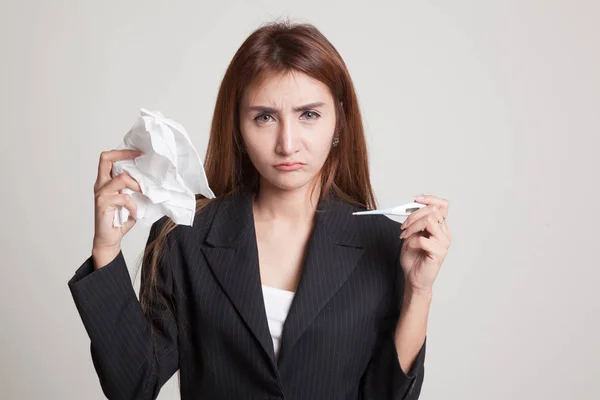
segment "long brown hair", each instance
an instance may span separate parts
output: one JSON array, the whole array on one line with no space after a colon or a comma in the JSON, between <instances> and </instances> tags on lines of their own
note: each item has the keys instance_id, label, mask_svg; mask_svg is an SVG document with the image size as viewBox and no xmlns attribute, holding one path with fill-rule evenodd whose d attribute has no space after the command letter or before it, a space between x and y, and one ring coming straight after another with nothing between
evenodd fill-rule
<instances>
[{"instance_id":1,"label":"long brown hair","mask_svg":"<svg viewBox=\"0 0 600 400\"><path fill-rule=\"evenodd\" d=\"M370 181L367 151L361 114L353 84L345 63L339 53L323 34L310 23L270 22L258 28L245 40L232 59L227 69L218 92L204 165L209 184L217 198L245 190L258 191L259 175L244 150L239 124L239 106L245 90L254 85L258 85L271 75L289 72L301 72L323 83L330 89L336 107L336 131L339 136L339 144L332 149L320 173L320 196L335 195L342 200L370 209L375 207L375 200ZM144 256L147 279L142 280L140 299L143 308L146 313L156 282L158 261L165 238L177 226L169 219L160 228L156 238L146 246ZM197 195L196 214L212 200Z\"/></svg>"}]
</instances>

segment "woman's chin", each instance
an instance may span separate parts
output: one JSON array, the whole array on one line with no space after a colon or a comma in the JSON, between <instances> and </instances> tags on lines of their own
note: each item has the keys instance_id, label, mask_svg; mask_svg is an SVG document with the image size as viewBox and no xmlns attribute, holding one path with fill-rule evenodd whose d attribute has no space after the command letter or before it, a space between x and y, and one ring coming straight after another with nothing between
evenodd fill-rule
<instances>
[{"instance_id":1,"label":"woman's chin","mask_svg":"<svg viewBox=\"0 0 600 400\"><path fill-rule=\"evenodd\" d=\"M280 190L290 191L299 189L304 187L312 181L312 179L303 174L286 174L283 176L278 176L273 179L269 179L269 184L274 187Z\"/></svg>"}]
</instances>

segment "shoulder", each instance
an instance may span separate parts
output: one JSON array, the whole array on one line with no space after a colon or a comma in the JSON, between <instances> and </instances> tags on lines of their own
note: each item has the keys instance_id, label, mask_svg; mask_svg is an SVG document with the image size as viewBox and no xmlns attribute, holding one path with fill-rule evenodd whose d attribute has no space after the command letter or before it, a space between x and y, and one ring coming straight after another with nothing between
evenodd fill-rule
<instances>
[{"instance_id":1,"label":"shoulder","mask_svg":"<svg viewBox=\"0 0 600 400\"><path fill-rule=\"evenodd\" d=\"M400 237L400 224L382 215L374 215L370 216L364 216L358 217L360 229L364 242L367 243L370 248L387 253L395 259L399 254L401 238Z\"/></svg>"},{"instance_id":2,"label":"shoulder","mask_svg":"<svg viewBox=\"0 0 600 400\"><path fill-rule=\"evenodd\" d=\"M333 235L337 238L342 238L341 242L347 245L360 247L364 250L363 263L368 266L369 273L380 276L395 285L398 271L402 239L400 239L400 224L383 215L353 215L352 213L358 211L364 211L365 209L345 202L340 204L336 217L337 221L333 223L335 231Z\"/></svg>"},{"instance_id":3,"label":"shoulder","mask_svg":"<svg viewBox=\"0 0 600 400\"><path fill-rule=\"evenodd\" d=\"M356 216L351 213L367 210L364 208L341 200L339 208L342 212L338 214L340 218L349 219L351 229L355 231L361 242L368 249L384 252L397 257L400 247L400 223L394 221L383 215L370 215Z\"/></svg>"},{"instance_id":4,"label":"shoulder","mask_svg":"<svg viewBox=\"0 0 600 400\"><path fill-rule=\"evenodd\" d=\"M174 225L167 235L169 241L179 242L188 240L192 237L204 237L212 223L218 211L221 207L226 207L236 198L235 194L211 199L209 199L196 210L191 227L188 225ZM150 236L153 237L158 233L163 231L167 224L172 225L174 224L168 216L163 216L153 223L150 229Z\"/></svg>"},{"instance_id":5,"label":"shoulder","mask_svg":"<svg viewBox=\"0 0 600 400\"><path fill-rule=\"evenodd\" d=\"M367 215L365 216L355 216L358 223L362 230L370 234L379 235L393 235L397 233L398 238L400 234L400 224L394 221L383 215ZM360 209L361 211L365 209Z\"/></svg>"},{"instance_id":6,"label":"shoulder","mask_svg":"<svg viewBox=\"0 0 600 400\"><path fill-rule=\"evenodd\" d=\"M375 235L379 237L379 235L389 236L397 233L396 238L400 236L400 225L398 222L394 221L383 215L372 215L356 216L352 216L355 222L355 225L363 232L369 235ZM360 211L366 211L366 208L358 206L345 202L344 201L344 206L349 214Z\"/></svg>"}]
</instances>

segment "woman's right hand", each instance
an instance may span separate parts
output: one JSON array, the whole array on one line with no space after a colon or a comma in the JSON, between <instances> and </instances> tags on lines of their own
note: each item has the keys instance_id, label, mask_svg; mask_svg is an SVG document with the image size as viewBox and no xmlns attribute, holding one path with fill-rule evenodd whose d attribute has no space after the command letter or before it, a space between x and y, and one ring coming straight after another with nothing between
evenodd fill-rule
<instances>
[{"instance_id":1,"label":"woman's right hand","mask_svg":"<svg viewBox=\"0 0 600 400\"><path fill-rule=\"evenodd\" d=\"M137 181L126 172L122 173L115 178L111 177L113 162L125 159L132 159L143 154L140 150L115 150L102 152L100 156L97 179L94 185L95 209L95 231L92 252L95 268L98 269L104 266L114 259L120 252L121 241L125 234L135 225L137 208L130 195L118 192L125 188L140 192L141 189ZM127 208L130 213L128 220L120 227L114 227L113 223L116 209L121 206Z\"/></svg>"}]
</instances>

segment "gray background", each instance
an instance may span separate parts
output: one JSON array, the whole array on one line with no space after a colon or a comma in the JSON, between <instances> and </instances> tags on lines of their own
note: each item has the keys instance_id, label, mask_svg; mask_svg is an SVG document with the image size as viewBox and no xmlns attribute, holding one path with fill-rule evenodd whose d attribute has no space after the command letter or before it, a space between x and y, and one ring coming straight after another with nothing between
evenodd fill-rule
<instances>
[{"instance_id":1,"label":"gray background","mask_svg":"<svg viewBox=\"0 0 600 400\"><path fill-rule=\"evenodd\" d=\"M0 234L1 269L0 298L0 397L4 399L104 399L89 355L89 341L68 291L67 281L90 253L93 234L93 186L100 151L116 147L143 107L162 112L185 126L203 157L217 89L229 60L246 36L260 24L278 17L313 23L333 42L349 66L364 114L371 157L372 178L380 206L402 204L421 191L450 199L449 224L455 238L436 284L428 332L428 354L422 399L600 399L600 353L598 232L600 228L598 165L600 86L600 7L597 1L514 0L510 1L311 1L200 2L152 1L40 1L1 2L0 17L0 113L3 229ZM124 240L123 249L131 271L140 256L149 230L139 223ZM176 374L161 392L160 399L178 399Z\"/></svg>"}]
</instances>

